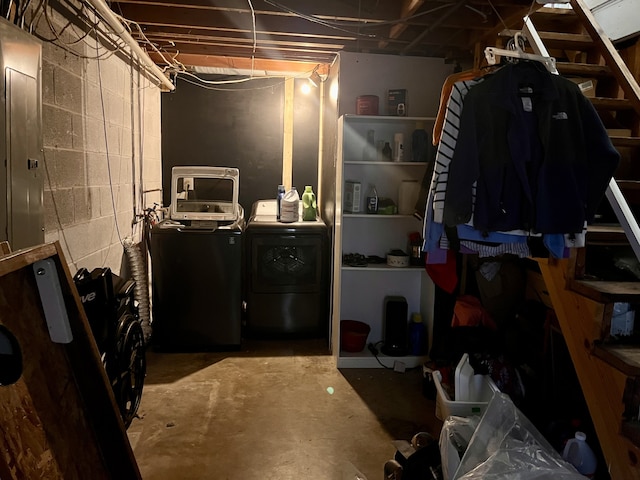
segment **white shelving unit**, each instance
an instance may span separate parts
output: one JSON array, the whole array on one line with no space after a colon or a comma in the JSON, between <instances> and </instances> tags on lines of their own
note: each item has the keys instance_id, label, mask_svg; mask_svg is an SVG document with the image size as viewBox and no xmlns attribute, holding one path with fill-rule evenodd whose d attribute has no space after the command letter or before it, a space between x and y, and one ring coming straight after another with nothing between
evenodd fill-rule
<instances>
[{"instance_id":1,"label":"white shelving unit","mask_svg":"<svg viewBox=\"0 0 640 480\"><path fill-rule=\"evenodd\" d=\"M393 146L394 133L403 133L405 149L404 160L411 160L411 140L413 131L420 125L430 133L435 118L342 115L339 119L336 176L336 187L333 302L333 345L339 345L340 320L359 320L370 325L371 329L367 342L376 344L384 339L384 300L386 296L403 296L408 302L408 313L419 312L429 327L432 323L433 301L433 285L423 267L390 267L383 263L357 267L342 264L343 254L358 253L367 256L373 255L384 258L390 250L399 249L408 253L409 233L422 231L422 222L412 215L356 214L343 212L344 183L348 180L360 182L362 187L361 211L366 212L366 197L371 185L375 185L379 198L391 198L397 205L400 183L407 180L421 182L427 167L426 163L408 161L396 162L382 160L362 161L368 131L375 130L375 140L388 142ZM427 356L390 357L380 354L377 360L366 347L362 352L354 353L335 349L338 368L382 368L380 362L389 367L399 360L408 368L420 365Z\"/></svg>"}]
</instances>

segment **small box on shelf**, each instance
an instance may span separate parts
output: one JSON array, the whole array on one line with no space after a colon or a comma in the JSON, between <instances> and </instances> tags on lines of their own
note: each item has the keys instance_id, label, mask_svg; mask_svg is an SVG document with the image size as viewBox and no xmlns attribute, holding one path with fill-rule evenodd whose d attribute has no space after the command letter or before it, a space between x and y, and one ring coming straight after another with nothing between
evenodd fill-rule
<instances>
[{"instance_id":1,"label":"small box on shelf","mask_svg":"<svg viewBox=\"0 0 640 480\"><path fill-rule=\"evenodd\" d=\"M360 207L361 201L361 183L349 180L345 182L345 191L344 195L343 208L345 213L360 213L361 211Z\"/></svg>"},{"instance_id":2,"label":"small box on shelf","mask_svg":"<svg viewBox=\"0 0 640 480\"><path fill-rule=\"evenodd\" d=\"M406 89L389 89L388 92L388 114L391 116L400 116L404 117L407 116L407 107L406 103L407 91Z\"/></svg>"}]
</instances>

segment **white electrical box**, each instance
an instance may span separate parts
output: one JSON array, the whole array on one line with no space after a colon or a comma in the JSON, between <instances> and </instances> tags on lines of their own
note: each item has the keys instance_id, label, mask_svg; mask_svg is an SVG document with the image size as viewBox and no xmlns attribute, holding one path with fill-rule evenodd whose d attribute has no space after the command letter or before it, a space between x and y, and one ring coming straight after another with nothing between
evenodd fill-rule
<instances>
[{"instance_id":1,"label":"white electrical box","mask_svg":"<svg viewBox=\"0 0 640 480\"><path fill-rule=\"evenodd\" d=\"M0 91L0 107L7 125L0 130L0 142L5 148L5 160L0 170L0 181L6 188L0 199L0 240L7 240L13 250L34 246L44 242L44 216L43 201L44 179L42 136L42 91L41 82L42 60L42 45L38 39L0 17Z\"/></svg>"}]
</instances>

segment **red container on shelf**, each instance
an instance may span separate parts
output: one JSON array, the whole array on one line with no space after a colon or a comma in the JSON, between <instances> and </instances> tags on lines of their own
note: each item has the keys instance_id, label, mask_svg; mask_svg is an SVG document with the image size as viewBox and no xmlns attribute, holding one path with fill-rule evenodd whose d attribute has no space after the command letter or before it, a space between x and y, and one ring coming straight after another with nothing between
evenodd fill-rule
<instances>
[{"instance_id":1,"label":"red container on shelf","mask_svg":"<svg viewBox=\"0 0 640 480\"><path fill-rule=\"evenodd\" d=\"M379 97L374 95L362 95L357 97L356 102L356 114L361 115L378 115L379 107Z\"/></svg>"},{"instance_id":2,"label":"red container on shelf","mask_svg":"<svg viewBox=\"0 0 640 480\"><path fill-rule=\"evenodd\" d=\"M351 320L341 320L340 325L340 342L342 350L348 352L359 352L363 351L366 345L367 338L370 331L370 326L367 324L359 321Z\"/></svg>"}]
</instances>

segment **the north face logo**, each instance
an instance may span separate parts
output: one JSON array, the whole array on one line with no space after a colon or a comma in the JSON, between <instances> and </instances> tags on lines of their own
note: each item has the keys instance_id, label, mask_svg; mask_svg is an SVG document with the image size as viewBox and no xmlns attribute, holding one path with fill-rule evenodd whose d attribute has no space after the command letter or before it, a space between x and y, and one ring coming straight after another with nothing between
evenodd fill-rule
<instances>
[{"instance_id":1,"label":"the north face logo","mask_svg":"<svg viewBox=\"0 0 640 480\"><path fill-rule=\"evenodd\" d=\"M568 120L568 116L566 112L558 112L552 115L552 117L553 119L558 120Z\"/></svg>"}]
</instances>

